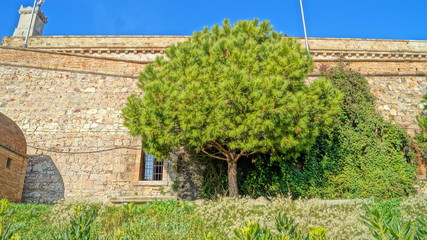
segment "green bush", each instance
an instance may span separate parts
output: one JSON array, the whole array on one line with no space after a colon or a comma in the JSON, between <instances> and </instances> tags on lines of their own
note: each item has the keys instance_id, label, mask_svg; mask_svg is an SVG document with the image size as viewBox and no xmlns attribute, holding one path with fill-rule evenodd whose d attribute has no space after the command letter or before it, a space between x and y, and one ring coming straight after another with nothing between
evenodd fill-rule
<instances>
[{"instance_id":1,"label":"green bush","mask_svg":"<svg viewBox=\"0 0 427 240\"><path fill-rule=\"evenodd\" d=\"M96 218L98 213L95 209L82 206L75 206L74 209L76 213L74 218L71 221L69 225L64 232L59 235L56 239L61 240L84 240L99 239L98 234L92 229L94 228L93 224Z\"/></svg>"},{"instance_id":2,"label":"green bush","mask_svg":"<svg viewBox=\"0 0 427 240\"><path fill-rule=\"evenodd\" d=\"M293 218L289 217L285 214L280 214L275 218L276 224L276 228L274 233L267 228L262 226L258 223L253 221L249 221L240 227L234 230L235 237L230 239L237 240L326 240L326 229L319 227L312 227L309 233L305 234L296 228L299 226L295 222Z\"/></svg>"},{"instance_id":3,"label":"green bush","mask_svg":"<svg viewBox=\"0 0 427 240\"><path fill-rule=\"evenodd\" d=\"M319 181L313 180L308 192L315 196L330 198L354 198L367 197L390 198L409 195L414 192L413 185L413 178L415 174L415 154L410 147L411 143L407 133L396 126L384 120L375 110L374 97L370 92L369 84L363 76L356 72L347 69L342 63L335 67L322 69L323 75L332 81L334 85L344 93L342 112L339 118L337 118L333 128L319 137L317 144L303 159L305 163L313 163L308 165L321 167L316 169L303 169L310 172L318 170L323 173L320 177L322 182L319 189Z\"/></svg>"},{"instance_id":4,"label":"green bush","mask_svg":"<svg viewBox=\"0 0 427 240\"><path fill-rule=\"evenodd\" d=\"M335 120L333 126L320 134L309 151L304 153L295 159L291 159L287 156L275 155L258 156L253 162L250 170L241 176L241 194L256 197L261 195L268 196L275 196L279 194L290 195L294 198L303 197L315 197L336 199L343 198L363 198L367 197L390 198L409 195L415 191L413 187L413 180L415 173L415 154L411 146L410 140L406 132L395 125L384 120L375 110L374 97L370 92L370 88L366 79L358 73L347 69L343 63L331 68L324 67L320 68L323 76L329 79L344 95L341 114Z\"/></svg>"}]
</instances>

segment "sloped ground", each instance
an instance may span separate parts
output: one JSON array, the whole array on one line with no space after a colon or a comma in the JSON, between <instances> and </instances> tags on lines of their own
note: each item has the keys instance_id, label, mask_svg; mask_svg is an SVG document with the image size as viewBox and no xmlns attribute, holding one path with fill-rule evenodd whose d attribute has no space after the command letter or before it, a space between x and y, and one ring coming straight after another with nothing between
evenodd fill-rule
<instances>
[{"instance_id":1,"label":"sloped ground","mask_svg":"<svg viewBox=\"0 0 427 240\"><path fill-rule=\"evenodd\" d=\"M5 225L12 224L10 229L25 239L51 239L71 230L76 218L82 210L90 213L83 216L83 221L93 219L88 230L93 236L97 235L102 239L203 239L206 234L210 233L213 239L223 239L234 236L233 230L237 228L247 221L252 220L274 230L274 219L280 213L285 213L296 221L300 230L307 233L313 227L321 227L326 229L327 238L348 239L373 239L368 229L362 222L360 216L366 214L362 204L374 204L374 200L335 200L331 201L314 199L310 200L298 200L294 201L287 198L278 198L270 200L262 198L254 200L246 198L236 199L224 198L212 201L181 202L175 201L156 201L139 205L130 204L119 206L107 206L100 203L72 201L60 202L55 205L11 204L4 218ZM401 200L395 199L375 203L387 208L397 208L403 220L413 220L418 217L427 217L427 197L422 194Z\"/></svg>"}]
</instances>

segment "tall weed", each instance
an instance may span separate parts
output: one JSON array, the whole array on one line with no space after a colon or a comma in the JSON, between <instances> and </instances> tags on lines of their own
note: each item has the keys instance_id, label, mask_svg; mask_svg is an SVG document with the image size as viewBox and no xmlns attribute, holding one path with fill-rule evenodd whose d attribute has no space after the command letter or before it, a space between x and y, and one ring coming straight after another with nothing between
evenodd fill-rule
<instances>
[{"instance_id":1,"label":"tall weed","mask_svg":"<svg viewBox=\"0 0 427 240\"><path fill-rule=\"evenodd\" d=\"M375 205L369 207L368 205L364 205L365 210L366 214L361 216L365 225L368 227L375 239L382 240L418 240L427 239L427 227L426 220L422 218L418 218L412 221L410 220L403 220L394 208L389 208L379 207Z\"/></svg>"}]
</instances>

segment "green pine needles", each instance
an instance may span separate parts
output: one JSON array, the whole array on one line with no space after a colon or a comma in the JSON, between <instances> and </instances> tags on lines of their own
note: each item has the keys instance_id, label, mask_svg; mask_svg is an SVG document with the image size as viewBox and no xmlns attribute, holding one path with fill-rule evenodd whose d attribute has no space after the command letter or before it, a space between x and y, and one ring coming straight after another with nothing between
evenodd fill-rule
<instances>
[{"instance_id":1,"label":"green pine needles","mask_svg":"<svg viewBox=\"0 0 427 240\"><path fill-rule=\"evenodd\" d=\"M166 58L160 57L152 64L146 67L140 78L139 86L143 92L142 96L131 95L123 112L125 124L133 135L142 135L144 149L160 159L166 159L169 153L179 146L192 148L213 158L224 160L228 165L228 180L230 196L238 196L236 167L239 159L250 157L258 153L266 153L275 152L294 157L310 148L322 128L331 124L335 115L340 112L341 94L330 82L324 79L316 80L308 87L304 81L313 68L312 59L296 40L274 31L268 21L260 22L256 19L252 21L239 21L232 26L226 19L221 26L217 25L194 33L191 39L171 47L166 52Z\"/></svg>"}]
</instances>

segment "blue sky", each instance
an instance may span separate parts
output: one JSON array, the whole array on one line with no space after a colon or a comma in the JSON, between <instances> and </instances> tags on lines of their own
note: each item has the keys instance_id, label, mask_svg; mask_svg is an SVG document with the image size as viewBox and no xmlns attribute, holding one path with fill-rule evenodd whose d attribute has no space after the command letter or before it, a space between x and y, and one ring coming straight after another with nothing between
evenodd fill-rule
<instances>
[{"instance_id":1,"label":"blue sky","mask_svg":"<svg viewBox=\"0 0 427 240\"><path fill-rule=\"evenodd\" d=\"M233 22L242 19L252 19L256 17L262 20L266 19L270 20L275 29L291 36L302 37L303 33L299 4L299 0L218 0L214 1L192 0L158 0L154 1L140 0L55 0L46 2L42 9L50 22L45 26L44 35L189 35L193 32L220 22L225 18L229 18ZM303 0L307 26L308 37L327 37L362 38L427 40L427 0ZM2 0L0 6L0 37L12 35L18 21L19 15L17 11L21 5L28 6L33 5L33 0Z\"/></svg>"}]
</instances>

